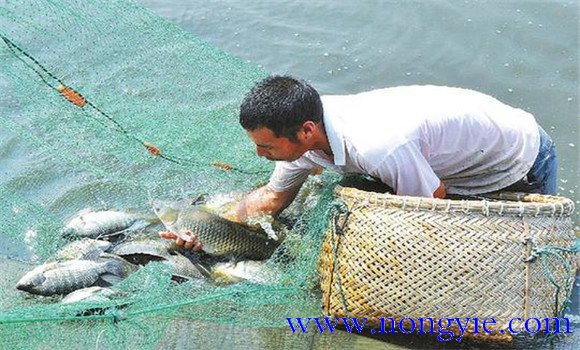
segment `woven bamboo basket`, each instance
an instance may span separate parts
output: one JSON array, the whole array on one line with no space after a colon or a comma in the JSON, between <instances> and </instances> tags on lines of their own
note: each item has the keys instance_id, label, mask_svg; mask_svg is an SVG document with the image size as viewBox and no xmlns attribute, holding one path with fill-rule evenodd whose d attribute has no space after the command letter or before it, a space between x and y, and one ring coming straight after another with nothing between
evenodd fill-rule
<instances>
[{"instance_id":1,"label":"woven bamboo basket","mask_svg":"<svg viewBox=\"0 0 580 350\"><path fill-rule=\"evenodd\" d=\"M381 318L406 319L477 318L481 320L492 316L497 322L493 328L497 331L490 335L470 325L463 337L495 342L508 342L513 339L506 326L512 318L523 318L512 322L512 329L519 329L527 318L551 318L559 316L570 296L576 271L575 237L570 216L574 209L573 202L567 198L534 194L503 193L470 200L433 199L390 195L337 186L335 194L340 204L331 216L319 263L324 312L329 316L367 318L367 325L379 326ZM452 331L460 334L458 327L451 327Z\"/></svg>"}]
</instances>

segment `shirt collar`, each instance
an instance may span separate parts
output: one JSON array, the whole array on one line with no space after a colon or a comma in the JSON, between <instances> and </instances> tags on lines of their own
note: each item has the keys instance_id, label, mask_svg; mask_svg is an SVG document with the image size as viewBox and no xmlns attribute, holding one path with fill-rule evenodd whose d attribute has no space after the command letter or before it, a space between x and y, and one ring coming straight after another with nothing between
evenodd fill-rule
<instances>
[{"instance_id":1,"label":"shirt collar","mask_svg":"<svg viewBox=\"0 0 580 350\"><path fill-rule=\"evenodd\" d=\"M340 166L344 166L346 162L345 146L344 137L340 130L340 121L338 118L330 116L325 110L323 117L323 121L325 130L333 156L333 161L335 165Z\"/></svg>"}]
</instances>

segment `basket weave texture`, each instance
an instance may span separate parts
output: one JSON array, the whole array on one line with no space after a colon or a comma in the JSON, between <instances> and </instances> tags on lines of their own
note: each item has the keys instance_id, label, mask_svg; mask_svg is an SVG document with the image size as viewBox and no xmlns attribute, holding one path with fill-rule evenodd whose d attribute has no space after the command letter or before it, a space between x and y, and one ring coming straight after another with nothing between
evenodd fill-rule
<instances>
[{"instance_id":1,"label":"basket weave texture","mask_svg":"<svg viewBox=\"0 0 580 350\"><path fill-rule=\"evenodd\" d=\"M513 318L551 318L559 314L571 292L576 266L574 249L575 237L570 216L574 209L573 202L567 198L533 194L501 193L477 200L448 200L398 196L364 191L338 186L334 192L343 210L330 215L329 227L319 262L324 313L334 317L366 317L368 325L378 325L381 318L433 318L476 317L481 320L492 316L496 321L495 330L505 330L492 336L469 329L465 336L492 341L511 341L511 335L506 331L507 323ZM521 322L513 321L514 328L522 326Z\"/></svg>"}]
</instances>

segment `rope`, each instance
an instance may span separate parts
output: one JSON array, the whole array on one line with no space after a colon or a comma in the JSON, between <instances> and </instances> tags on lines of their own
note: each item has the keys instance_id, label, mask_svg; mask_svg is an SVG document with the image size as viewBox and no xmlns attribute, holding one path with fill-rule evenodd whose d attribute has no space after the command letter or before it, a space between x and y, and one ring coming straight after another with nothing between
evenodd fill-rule
<instances>
[{"instance_id":1,"label":"rope","mask_svg":"<svg viewBox=\"0 0 580 350\"><path fill-rule=\"evenodd\" d=\"M8 324L23 323L51 322L58 321L99 321L108 320L114 323L125 321L129 321L143 315L147 316L168 310L172 310L191 305L201 305L220 300L228 300L235 296L240 291L234 290L229 290L179 302L155 305L138 310L130 311L125 311L117 309L127 304L132 304L140 301L138 299L131 300L120 305L102 305L107 308L101 313L86 315L59 315L40 317L18 317L10 318L0 314L0 325ZM292 292L294 288L286 287L278 287L274 288L270 288L268 292L275 293L281 293ZM81 310L71 310L76 312L83 311L87 309Z\"/></svg>"},{"instance_id":2,"label":"rope","mask_svg":"<svg viewBox=\"0 0 580 350\"><path fill-rule=\"evenodd\" d=\"M350 313L348 310L346 299L342 288L340 276L338 272L338 248L340 241L339 239L335 244L336 235L341 236L343 235L343 231L346 224L351 211L349 211L345 204L341 202L334 202L330 209L330 215L332 215L334 223L331 227L331 243L333 251L333 276L335 276L338 291L343 307L346 317L350 317ZM345 214L345 217L341 226L338 224L338 220L341 214Z\"/></svg>"},{"instance_id":3,"label":"rope","mask_svg":"<svg viewBox=\"0 0 580 350\"><path fill-rule=\"evenodd\" d=\"M554 298L555 300L554 313L556 317L560 317L569 303L570 303L570 298L566 298L564 301L560 313L558 308L559 302L559 297L560 291L566 286L562 286L557 283L555 278L547 263L547 257L550 255L555 257L563 266L566 272L566 285L570 285L574 277L573 270L568 262L560 253L567 253L574 254L579 251L578 242L577 240L575 246L571 248L567 248L552 246L548 246L537 248L532 247L532 254L539 255L541 259L541 262L543 267L544 273L549 281L555 288Z\"/></svg>"},{"instance_id":4,"label":"rope","mask_svg":"<svg viewBox=\"0 0 580 350\"><path fill-rule=\"evenodd\" d=\"M542 265L544 274L548 280L555 288L554 297L555 302L554 309L554 313L555 317L560 317L571 301L570 298L566 298L563 303L561 310L558 308L560 291L566 287L558 284L548 264L547 257L551 256L555 257L561 264L564 268L566 275L565 284L569 286L572 282L574 277L573 269L570 264L561 254L574 254L580 251L580 240L576 240L575 244L572 248L567 248L555 246L546 246L540 247L534 246L534 240L529 240L532 246L531 249L531 253L527 260L529 263L539 257Z\"/></svg>"},{"instance_id":5,"label":"rope","mask_svg":"<svg viewBox=\"0 0 580 350\"><path fill-rule=\"evenodd\" d=\"M210 164L203 164L190 158L184 158L163 153L158 147L132 134L126 129L116 120L95 105L76 90L68 86L36 59L5 36L0 33L0 37L14 56L38 75L44 84L56 91L73 104L82 109L85 115L104 125L101 121L86 112L85 106L89 106L99 114L104 117L112 123L116 129L129 139L139 144L143 147L152 155L182 166L193 166L197 167L206 166ZM270 170L264 170L248 171L223 162L214 162L211 166L223 170L236 172L249 175L270 173ZM53 80L52 84L49 80Z\"/></svg>"}]
</instances>

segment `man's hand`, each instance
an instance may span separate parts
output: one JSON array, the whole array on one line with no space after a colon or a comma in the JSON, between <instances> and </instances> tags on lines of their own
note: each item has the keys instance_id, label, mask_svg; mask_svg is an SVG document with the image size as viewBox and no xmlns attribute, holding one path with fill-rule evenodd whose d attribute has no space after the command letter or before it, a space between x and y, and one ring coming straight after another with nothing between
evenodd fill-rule
<instances>
[{"instance_id":1,"label":"man's hand","mask_svg":"<svg viewBox=\"0 0 580 350\"><path fill-rule=\"evenodd\" d=\"M187 241L181 238L177 234L167 231L163 231L158 233L161 238L170 239L175 239L176 244L185 248L193 251L197 251L202 250L203 244L197 240L197 236L189 231L184 231L182 235L190 237Z\"/></svg>"}]
</instances>

